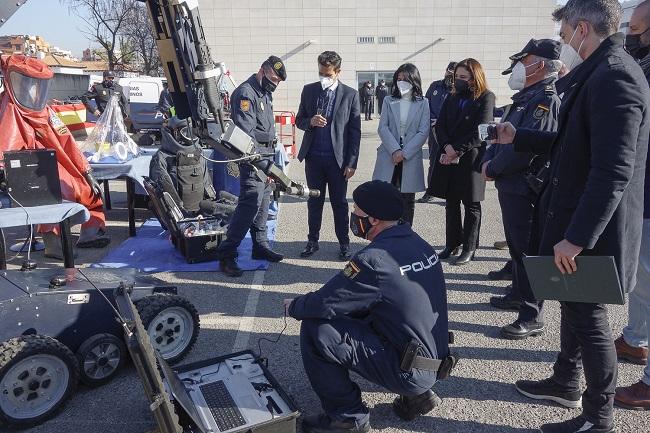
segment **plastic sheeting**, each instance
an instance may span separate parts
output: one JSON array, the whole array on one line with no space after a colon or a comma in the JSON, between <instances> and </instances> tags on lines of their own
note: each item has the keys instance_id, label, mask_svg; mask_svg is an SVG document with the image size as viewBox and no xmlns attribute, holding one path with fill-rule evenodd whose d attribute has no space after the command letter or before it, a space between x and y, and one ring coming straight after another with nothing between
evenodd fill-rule
<instances>
[{"instance_id":1,"label":"plastic sheeting","mask_svg":"<svg viewBox=\"0 0 650 433\"><path fill-rule=\"evenodd\" d=\"M119 106L118 97L114 94L110 99L104 111L97 121L95 128L88 138L82 146L82 150L91 163L104 162L126 162L140 154L140 149L136 143L131 138L127 132L122 112Z\"/></svg>"}]
</instances>

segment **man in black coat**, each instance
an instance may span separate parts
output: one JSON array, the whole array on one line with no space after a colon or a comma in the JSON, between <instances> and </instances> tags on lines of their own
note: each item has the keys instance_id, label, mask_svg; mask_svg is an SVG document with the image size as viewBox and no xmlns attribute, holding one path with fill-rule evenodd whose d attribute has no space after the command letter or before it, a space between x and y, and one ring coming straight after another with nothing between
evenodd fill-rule
<instances>
[{"instance_id":1,"label":"man in black coat","mask_svg":"<svg viewBox=\"0 0 650 433\"><path fill-rule=\"evenodd\" d=\"M509 122L497 126L499 144L513 143L516 150L551 153L551 172L538 201L538 251L539 255L554 256L557 267L565 274L577 271L575 257L579 255L614 256L623 290L628 291L634 286L641 237L645 167L650 125L650 116L648 110L650 90L640 67L623 49L623 35L617 32L620 23L621 7L617 0L571 0L553 14L556 21L561 21L560 36L566 45L560 59L572 70L557 86L563 96L557 132L550 132L516 129ZM613 405L617 374L617 359L605 304L561 302L561 346L552 377L539 381L517 381L517 390L528 397L554 401L568 407L583 407L582 415L571 420L542 426L543 433L591 432L614 433ZM580 366L582 362L587 385L585 393L580 392Z\"/></svg>"},{"instance_id":2,"label":"man in black coat","mask_svg":"<svg viewBox=\"0 0 650 433\"><path fill-rule=\"evenodd\" d=\"M542 314L543 303L534 298L523 264L523 257L530 253L529 248L534 206L538 191L536 182L547 161L547 155L536 156L529 152L515 152L511 145L494 144L488 147L483 159L482 172L487 181L494 180L497 189L506 240L513 263L512 290L504 296L495 296L490 299L490 304L496 308L519 311L517 320L501 329L501 336L510 339L523 339L533 335L541 335L544 331L544 322ZM522 51L510 57L513 65L502 74L510 74L509 86L518 92L512 97L513 103L506 108L501 122L510 122L518 128L526 128L544 131L556 131L560 100L554 87L561 64L558 60L560 53L560 43L550 39L531 39Z\"/></svg>"},{"instance_id":3,"label":"man in black coat","mask_svg":"<svg viewBox=\"0 0 650 433\"><path fill-rule=\"evenodd\" d=\"M454 71L457 63L452 61L448 65L445 71L444 79L432 82L425 94L429 104L431 127L428 140L429 156L429 167L427 177L427 189L425 193L421 198L416 201L419 203L433 203L434 199L432 185L432 175L439 149L439 144L435 132L435 127L444 102L449 94L452 90L453 86Z\"/></svg>"},{"instance_id":4,"label":"man in black coat","mask_svg":"<svg viewBox=\"0 0 650 433\"><path fill-rule=\"evenodd\" d=\"M306 85L303 89L299 108L296 118L296 126L305 132L298 156L299 161L305 160L305 171L308 187L323 191L319 197L310 197L307 202L309 231L307 245L300 255L305 258L313 255L319 248L319 240L325 196L324 191L328 190L334 216L335 232L340 245L339 259L346 260L350 259L349 240L349 212L347 200L347 187L349 179L354 175L358 160L361 136L361 122L358 92L339 81L342 59L335 51L325 51L319 55L318 62L320 81Z\"/></svg>"},{"instance_id":5,"label":"man in black coat","mask_svg":"<svg viewBox=\"0 0 650 433\"><path fill-rule=\"evenodd\" d=\"M389 90L384 80L382 79L379 83L375 90L375 97L377 98L378 106L378 111L379 115L381 115L383 102L385 98L389 94Z\"/></svg>"},{"instance_id":6,"label":"man in black coat","mask_svg":"<svg viewBox=\"0 0 650 433\"><path fill-rule=\"evenodd\" d=\"M88 110L98 117L103 113L108 102L113 95L118 95L118 101L123 117L128 117L129 111L129 104L127 96L124 92L123 88L118 84L114 82L115 74L111 71L104 71L102 83L93 85L89 91L82 95L81 100ZM94 99L96 107L95 110L89 103L89 99Z\"/></svg>"}]
</instances>

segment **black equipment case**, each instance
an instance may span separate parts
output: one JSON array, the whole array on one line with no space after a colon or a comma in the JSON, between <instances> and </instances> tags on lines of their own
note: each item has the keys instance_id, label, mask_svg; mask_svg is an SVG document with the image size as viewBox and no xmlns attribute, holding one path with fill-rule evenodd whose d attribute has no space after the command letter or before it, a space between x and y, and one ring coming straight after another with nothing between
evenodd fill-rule
<instances>
[{"instance_id":1,"label":"black equipment case","mask_svg":"<svg viewBox=\"0 0 650 433\"><path fill-rule=\"evenodd\" d=\"M55 204L62 203L62 196L60 184L56 151L44 149L32 149L17 151L7 151L3 152L6 188L16 202L25 207Z\"/></svg>"},{"instance_id":2,"label":"black equipment case","mask_svg":"<svg viewBox=\"0 0 650 433\"><path fill-rule=\"evenodd\" d=\"M180 208L169 193L160 191L149 177L144 177L144 186L153 206L153 211L163 227L170 232L172 243L185 258L188 263L196 263L217 260L217 247L225 237L225 226L216 230L210 229L200 231L200 227L213 227L219 224L220 218L211 216L196 218L189 218L184 216ZM198 232L191 227L199 228Z\"/></svg>"}]
</instances>

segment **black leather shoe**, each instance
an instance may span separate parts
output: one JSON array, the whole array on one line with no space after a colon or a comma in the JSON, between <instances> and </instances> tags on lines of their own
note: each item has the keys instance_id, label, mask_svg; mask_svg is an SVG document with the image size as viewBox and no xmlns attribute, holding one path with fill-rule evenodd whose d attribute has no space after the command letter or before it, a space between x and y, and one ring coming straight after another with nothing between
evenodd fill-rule
<instances>
[{"instance_id":1,"label":"black leather shoe","mask_svg":"<svg viewBox=\"0 0 650 433\"><path fill-rule=\"evenodd\" d=\"M319 250L319 246L317 241L308 241L306 246L302 252L300 253L300 257L309 257Z\"/></svg>"},{"instance_id":2,"label":"black leather shoe","mask_svg":"<svg viewBox=\"0 0 650 433\"><path fill-rule=\"evenodd\" d=\"M431 390L427 390L426 392L417 396L398 396L393 403L393 409L397 416L406 421L410 421L421 415L423 415L429 412L439 405L443 401Z\"/></svg>"},{"instance_id":3,"label":"black leather shoe","mask_svg":"<svg viewBox=\"0 0 650 433\"><path fill-rule=\"evenodd\" d=\"M544 324L539 322L524 322L518 320L511 324L501 328L500 334L502 338L513 340L520 340L544 334Z\"/></svg>"},{"instance_id":4,"label":"black leather shoe","mask_svg":"<svg viewBox=\"0 0 650 433\"><path fill-rule=\"evenodd\" d=\"M280 262L284 257L283 255L276 252L267 247L260 247L256 248L253 248L252 254L252 258L258 260L266 260L270 262Z\"/></svg>"},{"instance_id":5,"label":"black leather shoe","mask_svg":"<svg viewBox=\"0 0 650 433\"><path fill-rule=\"evenodd\" d=\"M497 281L502 280L506 281L510 281L514 278L512 272L504 267L504 268L501 269L497 271L490 271L487 275L489 280Z\"/></svg>"},{"instance_id":6,"label":"black leather shoe","mask_svg":"<svg viewBox=\"0 0 650 433\"><path fill-rule=\"evenodd\" d=\"M226 258L220 260L220 268L222 272L228 276L233 277L239 277L243 275L243 270L239 267L234 258Z\"/></svg>"},{"instance_id":7,"label":"black leather shoe","mask_svg":"<svg viewBox=\"0 0 650 433\"><path fill-rule=\"evenodd\" d=\"M521 307L522 303L520 300L514 299L509 295L503 296L494 296L490 298L490 305L498 309L510 311L519 311Z\"/></svg>"},{"instance_id":8,"label":"black leather shoe","mask_svg":"<svg viewBox=\"0 0 650 433\"><path fill-rule=\"evenodd\" d=\"M545 424L540 427L540 433L576 433L580 432L591 433L616 433L615 427L613 425L605 426L601 426L595 425L587 420L582 414L576 418L562 422Z\"/></svg>"},{"instance_id":9,"label":"black leather shoe","mask_svg":"<svg viewBox=\"0 0 650 433\"><path fill-rule=\"evenodd\" d=\"M515 387L518 392L527 397L538 400L546 400L555 402L567 408L580 408L582 405L582 392L578 389L570 389L558 383L552 377L538 381L520 380L515 383Z\"/></svg>"},{"instance_id":10,"label":"black leather shoe","mask_svg":"<svg viewBox=\"0 0 650 433\"><path fill-rule=\"evenodd\" d=\"M458 255L460 250L460 246L459 248L458 246L453 248L447 247L441 251L438 255L439 260L444 260L449 258L452 256Z\"/></svg>"},{"instance_id":11,"label":"black leather shoe","mask_svg":"<svg viewBox=\"0 0 650 433\"><path fill-rule=\"evenodd\" d=\"M475 253L475 251L473 251L463 250L461 254L458 257L452 264L456 266L461 266L466 264L473 260Z\"/></svg>"},{"instance_id":12,"label":"black leather shoe","mask_svg":"<svg viewBox=\"0 0 650 433\"><path fill-rule=\"evenodd\" d=\"M358 426L355 421L338 421L330 419L327 415L324 414L305 416L302 421L302 433L367 433L370 429L369 421Z\"/></svg>"},{"instance_id":13,"label":"black leather shoe","mask_svg":"<svg viewBox=\"0 0 650 433\"><path fill-rule=\"evenodd\" d=\"M344 261L349 260L351 257L350 249L349 245L341 245L340 248L339 256L339 260Z\"/></svg>"},{"instance_id":14,"label":"black leather shoe","mask_svg":"<svg viewBox=\"0 0 650 433\"><path fill-rule=\"evenodd\" d=\"M434 203L435 199L433 196L425 193L422 197L416 200L417 203Z\"/></svg>"}]
</instances>

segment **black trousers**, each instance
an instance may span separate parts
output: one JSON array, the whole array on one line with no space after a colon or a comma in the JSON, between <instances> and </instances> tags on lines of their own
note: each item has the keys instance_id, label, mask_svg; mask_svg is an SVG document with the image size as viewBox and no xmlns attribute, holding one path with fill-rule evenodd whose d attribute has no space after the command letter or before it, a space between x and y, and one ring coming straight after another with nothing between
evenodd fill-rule
<instances>
[{"instance_id":1,"label":"black trousers","mask_svg":"<svg viewBox=\"0 0 650 433\"><path fill-rule=\"evenodd\" d=\"M446 199L446 246L452 248L462 245L464 250L469 251L473 251L478 247L481 218L481 202L470 202L462 201L465 212L463 223L461 213L460 200L452 199Z\"/></svg>"},{"instance_id":2,"label":"black trousers","mask_svg":"<svg viewBox=\"0 0 650 433\"><path fill-rule=\"evenodd\" d=\"M401 219L406 222L408 222L411 226L413 225L415 206L415 193L401 193L402 199L404 203L404 211Z\"/></svg>"},{"instance_id":3,"label":"black trousers","mask_svg":"<svg viewBox=\"0 0 650 433\"><path fill-rule=\"evenodd\" d=\"M617 357L609 323L606 305L581 303L561 302L561 349L554 366L553 380L559 384L566 386L566 390L575 390L580 388L580 371L583 366L587 386L582 398L583 414L592 424L610 426L613 422L613 408L614 396L617 378Z\"/></svg>"},{"instance_id":4,"label":"black trousers","mask_svg":"<svg viewBox=\"0 0 650 433\"><path fill-rule=\"evenodd\" d=\"M267 223L271 189L270 185L261 181L250 164L240 164L240 192L238 202L227 230L226 238L217 249L218 259L237 258L237 249L246 234L250 230L253 245L253 249L270 246L267 235Z\"/></svg>"},{"instance_id":5,"label":"black trousers","mask_svg":"<svg viewBox=\"0 0 650 433\"><path fill-rule=\"evenodd\" d=\"M498 197L502 212L502 217L505 235L512 261L513 282L511 296L524 302L519 312L518 319L526 322L535 321L543 322L542 312L543 302L535 300L523 263L523 257L530 253L529 249L534 211L534 197L532 193L528 196L498 191Z\"/></svg>"},{"instance_id":6,"label":"black trousers","mask_svg":"<svg viewBox=\"0 0 650 433\"><path fill-rule=\"evenodd\" d=\"M320 197L310 197L307 202L308 212L308 225L309 229L308 240L313 241L318 241L322 222L322 218L326 189L329 191L329 197L332 208L336 235L340 245L348 245L350 241L348 232L349 228L349 211L347 199L347 182L343 174L343 170L339 166L334 155L324 156L308 155L305 160L305 171L308 188L321 190Z\"/></svg>"},{"instance_id":7,"label":"black trousers","mask_svg":"<svg viewBox=\"0 0 650 433\"><path fill-rule=\"evenodd\" d=\"M378 98L378 111L379 115L381 115L384 98Z\"/></svg>"},{"instance_id":8,"label":"black trousers","mask_svg":"<svg viewBox=\"0 0 650 433\"><path fill-rule=\"evenodd\" d=\"M365 120L370 120L374 111L374 103L373 98L368 98L368 100L366 100L364 104L363 111L365 115Z\"/></svg>"}]
</instances>

